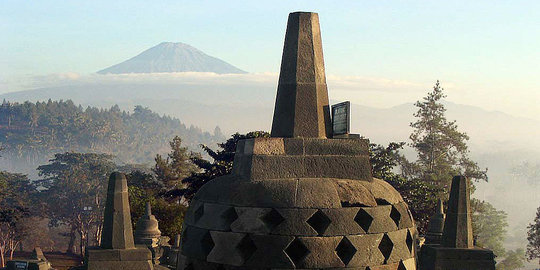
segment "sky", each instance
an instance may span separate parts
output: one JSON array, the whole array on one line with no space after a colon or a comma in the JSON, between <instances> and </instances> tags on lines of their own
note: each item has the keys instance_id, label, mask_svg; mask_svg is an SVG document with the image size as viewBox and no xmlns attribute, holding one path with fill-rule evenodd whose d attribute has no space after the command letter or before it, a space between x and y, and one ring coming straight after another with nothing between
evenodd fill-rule
<instances>
[{"instance_id":1,"label":"sky","mask_svg":"<svg viewBox=\"0 0 540 270\"><path fill-rule=\"evenodd\" d=\"M338 98L349 98L361 104L383 107L418 100L438 79L443 83L450 101L500 111L519 116L540 120L540 40L540 1L498 1L494 0L456 1L314 1L133 1L47 1L2 0L0 13L0 93L25 89L35 77L58 76L90 76L97 71L125 60L163 41L184 42L251 73L261 74L278 73L288 12L311 11L319 13L327 74L332 82L354 81L350 88L364 88L371 92L370 99L381 92L381 100L367 101L359 91L341 91ZM373 87L365 81L383 82L384 87ZM393 91L404 91L395 95L387 95Z\"/></svg>"}]
</instances>

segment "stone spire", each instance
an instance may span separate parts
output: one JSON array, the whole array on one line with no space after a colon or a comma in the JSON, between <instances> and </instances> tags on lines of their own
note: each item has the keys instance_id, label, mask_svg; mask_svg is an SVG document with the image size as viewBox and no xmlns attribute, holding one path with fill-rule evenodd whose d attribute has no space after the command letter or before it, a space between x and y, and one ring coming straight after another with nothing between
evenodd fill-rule
<instances>
[{"instance_id":1,"label":"stone spire","mask_svg":"<svg viewBox=\"0 0 540 270\"><path fill-rule=\"evenodd\" d=\"M108 249L131 249L135 247L134 243L129 204L128 197L127 181L124 174L117 172L113 172L110 177L108 185L106 202L104 214L104 219L102 237L101 248Z\"/></svg>"},{"instance_id":2,"label":"stone spire","mask_svg":"<svg viewBox=\"0 0 540 270\"><path fill-rule=\"evenodd\" d=\"M429 224L426 236L426 244L440 244L443 232L445 219L445 215L443 209L443 203L441 199L439 199L437 204L436 213L430 218L429 223Z\"/></svg>"},{"instance_id":3,"label":"stone spire","mask_svg":"<svg viewBox=\"0 0 540 270\"><path fill-rule=\"evenodd\" d=\"M328 94L325 75L322 46L318 15L317 13L303 12L296 12L289 15L282 58L280 74L271 133L271 137L304 137L327 138L332 137Z\"/></svg>"},{"instance_id":4,"label":"stone spire","mask_svg":"<svg viewBox=\"0 0 540 270\"><path fill-rule=\"evenodd\" d=\"M136 226L135 237L135 243L137 244L156 245L161 235L161 233L158 227L158 222L154 215L152 215L151 210L151 206L149 202L146 202L145 215L141 217L138 221Z\"/></svg>"},{"instance_id":5,"label":"stone spire","mask_svg":"<svg viewBox=\"0 0 540 270\"><path fill-rule=\"evenodd\" d=\"M442 244L444 247L459 248L473 248L472 226L470 202L470 193L468 179L463 176L455 176L452 181L452 183L448 205L447 215L445 220Z\"/></svg>"}]
</instances>

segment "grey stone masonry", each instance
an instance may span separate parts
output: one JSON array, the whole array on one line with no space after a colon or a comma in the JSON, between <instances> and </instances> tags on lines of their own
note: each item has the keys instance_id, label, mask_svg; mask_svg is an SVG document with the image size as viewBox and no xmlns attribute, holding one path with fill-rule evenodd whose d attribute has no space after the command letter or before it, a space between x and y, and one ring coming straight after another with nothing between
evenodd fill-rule
<instances>
[{"instance_id":1,"label":"grey stone masonry","mask_svg":"<svg viewBox=\"0 0 540 270\"><path fill-rule=\"evenodd\" d=\"M282 58L281 67L274 113L271 133L271 137L311 137L328 138L332 137L331 130L330 113L325 73L321 38L318 14L305 12L296 12L289 15Z\"/></svg>"},{"instance_id":2,"label":"grey stone masonry","mask_svg":"<svg viewBox=\"0 0 540 270\"><path fill-rule=\"evenodd\" d=\"M149 249L144 246L135 246L133 236L128 195L127 182L125 175L121 173L116 172L111 174L108 185L104 216L104 221L101 247L96 247L88 248L85 260L84 268L91 270L153 270L152 255Z\"/></svg>"},{"instance_id":3,"label":"grey stone masonry","mask_svg":"<svg viewBox=\"0 0 540 270\"><path fill-rule=\"evenodd\" d=\"M425 270L495 270L495 256L491 250L474 247L472 239L472 232L469 183L468 179L462 176L455 176L452 181L449 201L447 215L445 220L441 244L436 244L432 243L423 245L420 252L420 269ZM440 231L440 218L435 218L430 221L438 224L432 225ZM442 208L439 204L439 212L442 212ZM437 230L432 228L430 223L431 231Z\"/></svg>"},{"instance_id":4,"label":"grey stone masonry","mask_svg":"<svg viewBox=\"0 0 540 270\"><path fill-rule=\"evenodd\" d=\"M430 218L428 228L426 235L426 244L440 244L442 238L444 226L445 218L443 207L443 203L441 199L439 199L435 214Z\"/></svg>"},{"instance_id":5,"label":"grey stone masonry","mask_svg":"<svg viewBox=\"0 0 540 270\"><path fill-rule=\"evenodd\" d=\"M286 35L271 137L242 140L238 142L231 174L214 179L203 185L193 198L186 213L182 229L178 270L227 270L311 269L416 270L414 245L417 233L411 213L400 194L387 182L372 177L368 140L359 138L331 138L328 108L328 96L325 79L318 15L314 13L298 12L290 14Z\"/></svg>"},{"instance_id":6,"label":"grey stone masonry","mask_svg":"<svg viewBox=\"0 0 540 270\"><path fill-rule=\"evenodd\" d=\"M450 196L448 203L448 209L443 232L442 242L441 244L446 247L461 248L472 248L473 246L472 221L470 203L470 192L468 180L463 176L455 176L452 181Z\"/></svg>"},{"instance_id":7,"label":"grey stone masonry","mask_svg":"<svg viewBox=\"0 0 540 270\"><path fill-rule=\"evenodd\" d=\"M105 208L101 247L105 249L128 249L135 248L133 234L128 197L127 181L124 175L117 172L111 174L108 185L107 194L107 198Z\"/></svg>"}]
</instances>

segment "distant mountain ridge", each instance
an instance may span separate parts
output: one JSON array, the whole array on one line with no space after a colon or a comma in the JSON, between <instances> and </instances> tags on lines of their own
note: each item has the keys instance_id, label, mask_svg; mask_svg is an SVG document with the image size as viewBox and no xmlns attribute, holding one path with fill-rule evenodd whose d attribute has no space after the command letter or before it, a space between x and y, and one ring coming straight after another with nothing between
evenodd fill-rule
<instances>
[{"instance_id":1,"label":"distant mountain ridge","mask_svg":"<svg viewBox=\"0 0 540 270\"><path fill-rule=\"evenodd\" d=\"M194 47L184 43L163 42L145 51L130 59L97 72L99 74L113 74L136 73L156 73L179 72L212 72L220 74L242 74L246 72L220 59L208 55Z\"/></svg>"}]
</instances>

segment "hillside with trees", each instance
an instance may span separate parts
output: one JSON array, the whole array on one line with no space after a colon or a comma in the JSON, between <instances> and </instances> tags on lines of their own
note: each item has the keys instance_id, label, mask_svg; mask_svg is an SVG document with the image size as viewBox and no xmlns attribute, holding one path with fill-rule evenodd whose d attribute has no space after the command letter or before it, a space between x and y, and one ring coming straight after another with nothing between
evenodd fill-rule
<instances>
[{"instance_id":1,"label":"hillside with trees","mask_svg":"<svg viewBox=\"0 0 540 270\"><path fill-rule=\"evenodd\" d=\"M166 116L161 116L142 106L136 106L132 112L121 111L119 107L115 105L108 109L77 106L71 100L63 101L50 101L44 102L35 102L13 103L4 101L0 107L0 145L3 149L0 167L8 170L29 173L41 164L52 158L55 153L70 152L83 152L104 153L114 155L118 163L148 163L152 161L156 153L167 153L169 140L176 135L181 137L185 146L193 150L198 150L198 144L207 144L212 145L225 139L217 126L213 134L204 132L199 128L193 126L187 127L180 120Z\"/></svg>"}]
</instances>

